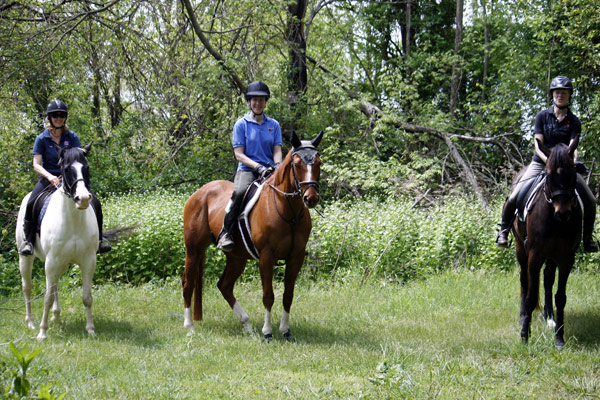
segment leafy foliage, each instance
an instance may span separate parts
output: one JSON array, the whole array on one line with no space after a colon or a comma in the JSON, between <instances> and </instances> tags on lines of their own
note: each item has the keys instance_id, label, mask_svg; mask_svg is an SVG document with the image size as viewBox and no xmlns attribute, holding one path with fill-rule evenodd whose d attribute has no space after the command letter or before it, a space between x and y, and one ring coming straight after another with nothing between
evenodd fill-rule
<instances>
[{"instance_id":1,"label":"leafy foliage","mask_svg":"<svg viewBox=\"0 0 600 400\"><path fill-rule=\"evenodd\" d=\"M41 400L61 400L65 398L66 394L56 395L49 384L44 385L40 388L36 397L31 396L33 387L30 377L29 368L33 360L42 351L41 347L30 352L29 351L26 343L22 349L17 348L12 342L7 345L14 358L0 357L4 362L0 364L3 370L1 382L6 383L2 399L22 399L35 398Z\"/></svg>"}]
</instances>

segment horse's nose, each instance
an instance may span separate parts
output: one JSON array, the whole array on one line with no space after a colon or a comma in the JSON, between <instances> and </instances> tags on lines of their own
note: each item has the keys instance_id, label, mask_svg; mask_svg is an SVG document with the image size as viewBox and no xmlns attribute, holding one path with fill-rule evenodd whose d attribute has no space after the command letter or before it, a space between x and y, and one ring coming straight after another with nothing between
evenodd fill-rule
<instances>
[{"instance_id":1,"label":"horse's nose","mask_svg":"<svg viewBox=\"0 0 600 400\"><path fill-rule=\"evenodd\" d=\"M89 205L91 197L90 195L77 195L73 198L74 200L77 208L80 209L87 209Z\"/></svg>"},{"instance_id":2,"label":"horse's nose","mask_svg":"<svg viewBox=\"0 0 600 400\"><path fill-rule=\"evenodd\" d=\"M555 211L555 218L560 221L563 222L567 222L571 218L572 212L570 209L564 210L563 210L560 209Z\"/></svg>"},{"instance_id":3,"label":"horse's nose","mask_svg":"<svg viewBox=\"0 0 600 400\"><path fill-rule=\"evenodd\" d=\"M319 201L319 197L318 193L314 193L314 195L305 194L303 197L303 200L305 204L308 208L313 208L317 205Z\"/></svg>"}]
</instances>

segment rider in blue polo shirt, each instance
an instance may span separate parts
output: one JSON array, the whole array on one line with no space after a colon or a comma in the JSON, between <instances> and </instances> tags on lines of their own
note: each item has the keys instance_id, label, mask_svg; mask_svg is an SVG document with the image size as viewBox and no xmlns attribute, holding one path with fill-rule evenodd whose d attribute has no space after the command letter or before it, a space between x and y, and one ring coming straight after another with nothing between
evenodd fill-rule
<instances>
[{"instance_id":1,"label":"rider in blue polo shirt","mask_svg":"<svg viewBox=\"0 0 600 400\"><path fill-rule=\"evenodd\" d=\"M249 84L245 94L250 110L247 114L238 120L234 125L232 142L236 159L239 163L234 180L234 190L231 198L227 206L222 230L219 236L217 247L225 251L231 251L234 244L232 233L235 223L239 215L244 194L250 184L259 177L266 177L279 165L282 159L282 138L281 129L278 121L267 116L264 112L267 102L270 97L270 90L266 84L257 81Z\"/></svg>"},{"instance_id":2,"label":"rider in blue polo shirt","mask_svg":"<svg viewBox=\"0 0 600 400\"><path fill-rule=\"evenodd\" d=\"M61 149L67 146L76 147L81 147L81 143L76 133L70 130L66 124L66 120L68 116L68 110L66 104L60 100L54 100L49 103L46 112L46 128L35 140L33 148L33 170L40 175L39 179L31 193L27 204L24 222L24 230L25 240L19 254L27 256L32 256L37 232L37 223L33 219L33 208L36 200L40 194L50 186L59 187L61 180L61 169L59 163L59 156L54 146L58 145ZM100 239L98 253L103 253L111 250L111 246L102 240L102 212L100 203L94 195L91 202L97 217Z\"/></svg>"}]
</instances>

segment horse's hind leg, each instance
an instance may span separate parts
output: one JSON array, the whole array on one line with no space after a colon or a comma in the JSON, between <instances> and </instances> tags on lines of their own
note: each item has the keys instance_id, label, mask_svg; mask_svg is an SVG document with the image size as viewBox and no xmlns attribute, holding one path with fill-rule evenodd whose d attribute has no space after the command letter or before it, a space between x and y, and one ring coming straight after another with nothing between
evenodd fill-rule
<instances>
[{"instance_id":1,"label":"horse's hind leg","mask_svg":"<svg viewBox=\"0 0 600 400\"><path fill-rule=\"evenodd\" d=\"M33 315L32 310L31 302L32 282L32 269L34 258L33 256L25 256L19 255L19 267L21 275L22 285L22 289L24 294L25 300L26 313L25 320L27 325L30 330L35 328Z\"/></svg>"},{"instance_id":2,"label":"horse's hind leg","mask_svg":"<svg viewBox=\"0 0 600 400\"><path fill-rule=\"evenodd\" d=\"M94 274L96 266L96 257L94 253L90 260L85 265L81 265L82 283L82 300L85 307L86 313L86 328L85 328L89 335L95 336L95 329L92 317L92 309L93 297L91 292L91 288Z\"/></svg>"},{"instance_id":3,"label":"horse's hind leg","mask_svg":"<svg viewBox=\"0 0 600 400\"><path fill-rule=\"evenodd\" d=\"M556 325L555 329L556 337L556 347L561 350L565 343L564 340L564 310L567 298L566 293L566 288L567 282L574 260L572 260L565 266L561 265L559 269L557 290L555 298L556 306Z\"/></svg>"},{"instance_id":4,"label":"horse's hind leg","mask_svg":"<svg viewBox=\"0 0 600 400\"><path fill-rule=\"evenodd\" d=\"M185 268L182 281L184 304L184 328L188 329L190 333L194 333L193 323L193 319L202 320L202 303L203 275L205 264L205 247L199 248L197 243L193 245L187 246L186 253ZM194 308L192 311L192 299L195 291L195 297Z\"/></svg>"},{"instance_id":5,"label":"horse's hind leg","mask_svg":"<svg viewBox=\"0 0 600 400\"><path fill-rule=\"evenodd\" d=\"M530 250L527 271L524 272L527 274L527 282L526 293L523 297L521 323L522 321L521 337L524 343L527 343L530 335L530 326L533 312L538 304L540 272L544 260L536 257L533 251ZM521 276L523 281L523 271L521 271Z\"/></svg>"},{"instance_id":6,"label":"horse's hind leg","mask_svg":"<svg viewBox=\"0 0 600 400\"><path fill-rule=\"evenodd\" d=\"M552 291L555 279L556 271L556 263L551 260L547 260L546 265L544 269L544 312L544 317L547 322L548 327L552 329L556 328L556 324L554 320L553 302L552 295Z\"/></svg>"},{"instance_id":7,"label":"horse's hind leg","mask_svg":"<svg viewBox=\"0 0 600 400\"><path fill-rule=\"evenodd\" d=\"M226 266L217 284L217 286L226 300L229 304L237 318L243 326L245 331L249 333L253 333L253 329L248 315L239 303L233 294L233 290L235 283L244 270L246 265L246 260L229 254L226 255Z\"/></svg>"},{"instance_id":8,"label":"horse's hind leg","mask_svg":"<svg viewBox=\"0 0 600 400\"><path fill-rule=\"evenodd\" d=\"M271 313L274 302L274 294L272 280L273 282L273 272L274 260L270 253L265 248L261 255L259 263L259 268L263 293L262 301L265 308L265 313L264 322L262 330L264 340L268 342L272 341L272 336Z\"/></svg>"},{"instance_id":9,"label":"horse's hind leg","mask_svg":"<svg viewBox=\"0 0 600 400\"><path fill-rule=\"evenodd\" d=\"M54 302L54 300L57 294L57 278L55 281L54 277L47 274L46 279L46 292L44 298L44 302L43 313L42 318L40 324L40 330L37 337L38 340L44 340L47 338L48 322L49 315L50 311L50 307Z\"/></svg>"}]
</instances>

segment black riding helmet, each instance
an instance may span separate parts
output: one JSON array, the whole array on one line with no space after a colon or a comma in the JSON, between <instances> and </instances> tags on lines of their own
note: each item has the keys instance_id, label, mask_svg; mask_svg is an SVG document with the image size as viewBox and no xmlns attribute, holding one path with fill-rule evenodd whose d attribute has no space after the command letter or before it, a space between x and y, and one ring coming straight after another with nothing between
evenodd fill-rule
<instances>
[{"instance_id":1,"label":"black riding helmet","mask_svg":"<svg viewBox=\"0 0 600 400\"><path fill-rule=\"evenodd\" d=\"M573 92L573 86L571 81L568 77L564 76L556 76L556 77L552 79L549 90L550 90L551 95L555 89L564 89L569 90L570 94L574 93Z\"/></svg>"},{"instance_id":2,"label":"black riding helmet","mask_svg":"<svg viewBox=\"0 0 600 400\"><path fill-rule=\"evenodd\" d=\"M265 97L266 100L269 100L270 96L270 91L268 87L264 82L256 81L249 84L246 89L245 96L246 100L250 100L253 97Z\"/></svg>"},{"instance_id":3,"label":"black riding helmet","mask_svg":"<svg viewBox=\"0 0 600 400\"><path fill-rule=\"evenodd\" d=\"M46 111L46 115L49 122L52 127L57 128L52 121L51 115L58 113L64 113L66 119L68 116L68 110L66 104L61 100L57 100L55 99L50 102L47 107Z\"/></svg>"},{"instance_id":4,"label":"black riding helmet","mask_svg":"<svg viewBox=\"0 0 600 400\"><path fill-rule=\"evenodd\" d=\"M66 104L61 100L57 100L55 99L50 102L47 107L46 111L46 115L49 116L52 114L59 112L62 112L68 115L68 110Z\"/></svg>"}]
</instances>

